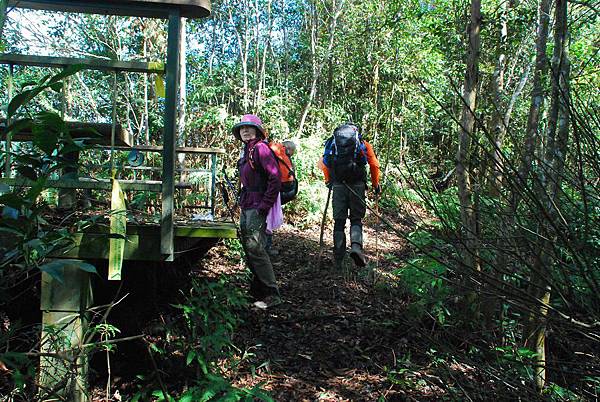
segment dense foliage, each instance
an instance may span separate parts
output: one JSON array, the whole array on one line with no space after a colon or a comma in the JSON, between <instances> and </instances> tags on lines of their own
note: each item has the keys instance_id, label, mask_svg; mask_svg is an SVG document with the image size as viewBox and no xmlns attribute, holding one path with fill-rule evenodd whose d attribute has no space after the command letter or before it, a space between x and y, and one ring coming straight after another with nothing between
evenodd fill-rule
<instances>
[{"instance_id":1,"label":"dense foliage","mask_svg":"<svg viewBox=\"0 0 600 402\"><path fill-rule=\"evenodd\" d=\"M561 36L561 1L551 1L548 41L542 45L548 58L538 65L542 2L488 1L481 5L481 47L478 53L477 104L473 113L475 129L469 133L466 158L458 156L467 50L470 2L463 0L327 0L215 0L211 18L187 21L186 85L187 93L180 145L225 147L224 165L232 172L240 149L228 130L242 113L259 113L273 140L294 139L300 146L296 161L302 192L288 210L300 224L319 219L326 196L316 165L324 141L341 122L352 121L360 125L378 153L383 174L384 194L381 204L387 212L401 211L409 203L418 203L428 211L413 233L397 233L411 244L413 253L396 273L414 301L411 311L417 324L433 319L438 325L435 339L446 346L444 358L476 362L501 377L508 395L536 395L535 388L558 399L593 399L599 392L600 286L600 221L599 166L600 116L598 32L600 15L594 1L569 1L566 16L566 35ZM7 52L47 52L53 55L156 61L166 60L166 34L164 21L90 15L60 15L11 9L4 32ZM69 78L71 98L64 119L110 122L111 104L116 99L118 120L135 135L136 143L161 144L163 102L158 89L161 77L125 73L117 77L117 92L106 74L86 71ZM56 120L61 108L60 98L50 90L38 93L28 107L36 125ZM196 295L181 307L192 335L211 343L212 321L193 325L193 316L206 314ZM44 70L16 67L14 84L21 90L30 88L31 82L48 83ZM213 379L204 345L185 344L188 363L196 362L208 381ZM42 190L21 196L20 205L11 194L0 202L37 217L36 200ZM465 165L470 187L461 188L454 175L458 163ZM39 180L44 166L38 156L39 166L22 165L20 172ZM58 155L38 143L47 158L57 158L64 147L78 145L67 138L58 142ZM27 257L36 244L29 229L18 252ZM225 383L222 388L249 399L256 390L232 390ZM540 119L530 128L533 105L541 106ZM465 225L464 213L473 217L473 226ZM7 68L0 72L3 85L7 86ZM226 323L232 324L227 312L218 310ZM26 259L26 270L39 265ZM449 347L444 339L461 339ZM228 345L214 344L211 353Z\"/></svg>"}]
</instances>

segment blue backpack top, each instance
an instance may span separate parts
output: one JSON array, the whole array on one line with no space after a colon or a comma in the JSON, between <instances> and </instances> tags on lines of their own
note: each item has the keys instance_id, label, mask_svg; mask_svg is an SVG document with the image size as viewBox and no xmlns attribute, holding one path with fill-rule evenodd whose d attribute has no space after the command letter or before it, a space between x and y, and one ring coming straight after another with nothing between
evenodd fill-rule
<instances>
[{"instance_id":1,"label":"blue backpack top","mask_svg":"<svg viewBox=\"0 0 600 402\"><path fill-rule=\"evenodd\" d=\"M367 160L366 156L367 152L359 131L358 127L352 124L343 124L335 129L332 137L327 140L323 157L324 164L326 165L334 181L352 183L366 180L366 168Z\"/></svg>"}]
</instances>

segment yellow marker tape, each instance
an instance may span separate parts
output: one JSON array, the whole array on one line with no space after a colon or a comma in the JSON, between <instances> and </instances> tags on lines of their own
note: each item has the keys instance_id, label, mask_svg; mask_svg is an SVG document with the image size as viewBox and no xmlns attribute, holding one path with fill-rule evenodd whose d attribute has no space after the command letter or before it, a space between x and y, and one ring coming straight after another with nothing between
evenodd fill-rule
<instances>
[{"instance_id":1,"label":"yellow marker tape","mask_svg":"<svg viewBox=\"0 0 600 402\"><path fill-rule=\"evenodd\" d=\"M111 200L110 229L110 234L114 236L109 239L108 280L121 280L121 273L124 255L125 241L127 221L126 212L126 207L124 199L124 195L119 182L117 179L112 179L113 184Z\"/></svg>"},{"instance_id":2,"label":"yellow marker tape","mask_svg":"<svg viewBox=\"0 0 600 402\"><path fill-rule=\"evenodd\" d=\"M148 68L152 70L164 70L164 64L161 62L148 62Z\"/></svg>"},{"instance_id":3,"label":"yellow marker tape","mask_svg":"<svg viewBox=\"0 0 600 402\"><path fill-rule=\"evenodd\" d=\"M165 98L166 96L165 86L164 81L164 76L161 74L156 74L155 79L155 88L157 96L160 97Z\"/></svg>"}]
</instances>

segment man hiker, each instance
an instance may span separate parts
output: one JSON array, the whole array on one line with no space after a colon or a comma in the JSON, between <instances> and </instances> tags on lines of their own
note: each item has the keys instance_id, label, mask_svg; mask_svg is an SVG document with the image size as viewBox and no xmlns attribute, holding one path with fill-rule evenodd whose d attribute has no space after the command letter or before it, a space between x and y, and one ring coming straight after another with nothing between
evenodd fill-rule
<instances>
[{"instance_id":1,"label":"man hiker","mask_svg":"<svg viewBox=\"0 0 600 402\"><path fill-rule=\"evenodd\" d=\"M325 181L333 194L332 200L334 224L333 240L334 244L334 267L340 269L346 252L346 236L345 232L346 220L350 219L350 240L351 244L350 255L356 265L363 268L366 264L366 258L363 252L363 240L362 221L366 212L365 196L367 176L366 167L368 163L372 187L376 196L380 195L381 189L379 183L380 172L379 164L372 147L368 142L363 140L359 129L355 124L347 123L341 125L335 129L333 134L325 143L324 155L319 162L319 166L324 174Z\"/></svg>"},{"instance_id":2,"label":"man hiker","mask_svg":"<svg viewBox=\"0 0 600 402\"><path fill-rule=\"evenodd\" d=\"M266 241L266 221L268 213L277 200L281 185L280 172L277 160L265 140L266 134L259 116L248 114L242 117L240 122L233 127L232 132L237 139L243 142L244 146L241 158L238 162L238 166L241 184L241 188L239 205L241 210L240 223L241 239L249 267L253 274L250 290L251 295L257 300L254 305L260 308L267 308L281 303L279 292L276 282L272 264L265 249Z\"/></svg>"}]
</instances>

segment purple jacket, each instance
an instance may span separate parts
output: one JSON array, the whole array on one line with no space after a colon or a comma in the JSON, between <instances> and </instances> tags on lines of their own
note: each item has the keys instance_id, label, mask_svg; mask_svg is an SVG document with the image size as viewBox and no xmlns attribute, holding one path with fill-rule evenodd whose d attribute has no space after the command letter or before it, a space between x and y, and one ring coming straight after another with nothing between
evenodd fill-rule
<instances>
[{"instance_id":1,"label":"purple jacket","mask_svg":"<svg viewBox=\"0 0 600 402\"><path fill-rule=\"evenodd\" d=\"M258 209L262 214L266 215L275 202L279 193L281 185L280 176L279 165L267 143L259 139L254 139L245 145L243 155L238 164L242 189L240 199L240 208L245 210L248 209ZM252 166L249 160L249 151L253 149Z\"/></svg>"}]
</instances>

